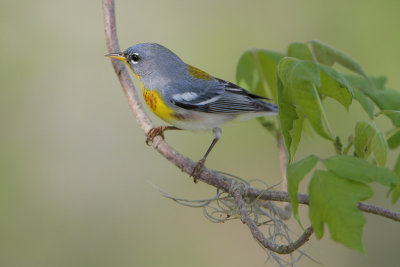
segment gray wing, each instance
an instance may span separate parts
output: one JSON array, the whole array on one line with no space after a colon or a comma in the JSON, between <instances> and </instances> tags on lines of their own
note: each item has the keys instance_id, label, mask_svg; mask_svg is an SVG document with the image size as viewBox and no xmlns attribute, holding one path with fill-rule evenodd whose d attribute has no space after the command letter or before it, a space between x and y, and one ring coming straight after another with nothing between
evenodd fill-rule
<instances>
[{"instance_id":1,"label":"gray wing","mask_svg":"<svg viewBox=\"0 0 400 267\"><path fill-rule=\"evenodd\" d=\"M268 102L260 100L258 99L268 99L266 98L252 94L240 87L232 83L219 79L214 79L210 81L205 81L196 86L192 84L186 84L185 88L172 83L168 86L169 88L167 97L169 101L178 106L185 109L210 113L217 113L234 114L250 112L277 112L277 106Z\"/></svg>"}]
</instances>

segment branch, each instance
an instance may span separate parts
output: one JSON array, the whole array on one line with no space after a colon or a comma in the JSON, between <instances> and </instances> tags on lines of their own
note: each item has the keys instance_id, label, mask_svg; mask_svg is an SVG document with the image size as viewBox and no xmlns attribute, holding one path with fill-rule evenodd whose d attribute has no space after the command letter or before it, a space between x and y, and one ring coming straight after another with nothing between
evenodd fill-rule
<instances>
[{"instance_id":1,"label":"branch","mask_svg":"<svg viewBox=\"0 0 400 267\"><path fill-rule=\"evenodd\" d=\"M280 161L280 165L283 182L283 191L288 192L287 172L288 160L288 154L285 147L283 137L281 132L279 130L276 134L277 146L279 151Z\"/></svg>"},{"instance_id":2,"label":"branch","mask_svg":"<svg viewBox=\"0 0 400 267\"><path fill-rule=\"evenodd\" d=\"M263 191L265 190L249 187L246 196L251 198L255 197L259 197L259 199L266 200L285 202L290 202L290 198L287 192L277 191ZM395 211L374 205L361 202L357 204L358 209L366 213L370 213L384 217L400 222L400 213ZM298 202L301 204L309 205L309 196L306 194L298 194Z\"/></svg>"},{"instance_id":3,"label":"branch","mask_svg":"<svg viewBox=\"0 0 400 267\"><path fill-rule=\"evenodd\" d=\"M247 224L247 225L253 236L262 246L270 250L279 254L289 254L293 252L299 248L306 243L314 232L312 226L308 227L300 237L296 241L292 243L292 242L287 245L278 245L265 238L265 237L256 224L250 217L247 211L246 205L243 199L241 190L243 190L243 184L240 184L232 190L232 194L238 207L241 218L243 223Z\"/></svg>"},{"instance_id":4,"label":"branch","mask_svg":"<svg viewBox=\"0 0 400 267\"><path fill-rule=\"evenodd\" d=\"M114 59L111 59L115 71L118 77L125 94L128 100L128 103L134 114L137 122L146 134L154 126L142 107L138 96L129 74L124 64ZM182 171L190 175L195 167L196 163L183 155L171 147L160 137L156 136L153 140L152 145L158 152ZM110 53L120 51L116 32L114 0L103 0L104 24L107 48ZM220 173L204 167L198 176L198 180L202 181L223 191L228 192L234 192L230 189L237 183L232 179L225 176ZM248 186L245 196L250 199L257 199L287 202L291 202L287 192L273 191L267 191ZM358 203L357 207L362 211L382 216L400 222L400 213L369 204L363 203ZM300 194L298 196L299 203L309 205L309 200L308 195ZM238 200L241 206L243 199L241 196ZM290 246L295 246L296 242L300 241L298 245L302 245L300 239ZM310 230L306 231L303 235L307 236ZM241 218L246 218L245 213L243 213ZM247 226L251 225L250 220Z\"/></svg>"},{"instance_id":5,"label":"branch","mask_svg":"<svg viewBox=\"0 0 400 267\"><path fill-rule=\"evenodd\" d=\"M123 63L115 59L111 59L115 72L118 77L125 94L128 100L128 103L134 114L137 122L144 132L147 133L150 129L154 127L150 119L145 112L137 94L134 86L130 78L128 70ZM175 165L182 171L191 174L196 163L190 159L184 156L168 145L160 136L156 136L153 140L152 145L158 152ZM113 52L120 51L117 36L115 22L115 9L113 0L103 0L104 25L107 48L110 53ZM208 184L228 192L233 180L218 173L206 168L204 168L199 175L198 179Z\"/></svg>"},{"instance_id":6,"label":"branch","mask_svg":"<svg viewBox=\"0 0 400 267\"><path fill-rule=\"evenodd\" d=\"M280 130L276 132L276 136L277 146L279 152L280 164L281 172L283 183L283 190L284 192L288 192L287 170L288 162L289 161L288 157L288 153L285 147L283 137L281 131L282 130ZM292 213L292 207L290 203L286 203L286 204L283 211L282 209L282 214L284 219L289 219Z\"/></svg>"}]
</instances>

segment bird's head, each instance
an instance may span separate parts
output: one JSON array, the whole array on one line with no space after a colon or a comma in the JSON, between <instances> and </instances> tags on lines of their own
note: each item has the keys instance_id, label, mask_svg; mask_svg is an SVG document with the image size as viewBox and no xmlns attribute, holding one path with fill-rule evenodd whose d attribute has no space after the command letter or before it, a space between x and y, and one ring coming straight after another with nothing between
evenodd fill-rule
<instances>
[{"instance_id":1,"label":"bird's head","mask_svg":"<svg viewBox=\"0 0 400 267\"><path fill-rule=\"evenodd\" d=\"M110 53L105 56L120 60L127 64L137 76L141 78L146 76L161 77L165 78L173 74L178 72L187 67L185 63L175 54L164 46L154 43L140 43L130 47L123 52Z\"/></svg>"}]
</instances>

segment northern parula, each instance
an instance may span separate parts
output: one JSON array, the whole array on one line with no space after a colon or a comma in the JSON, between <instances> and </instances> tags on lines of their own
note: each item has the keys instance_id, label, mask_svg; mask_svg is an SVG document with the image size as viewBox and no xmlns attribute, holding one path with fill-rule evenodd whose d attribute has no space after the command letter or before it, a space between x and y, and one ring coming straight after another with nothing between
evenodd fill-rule
<instances>
[{"instance_id":1,"label":"northern parula","mask_svg":"<svg viewBox=\"0 0 400 267\"><path fill-rule=\"evenodd\" d=\"M180 129L198 131L213 130L214 139L204 156L197 164L192 173L195 178L203 168L206 158L222 134L220 127L223 123L237 119L244 119L277 114L277 105L264 101L269 99L251 93L232 83L212 76L201 70L183 62L177 55L165 47L155 43L140 43L130 47L123 52L110 53L105 56L120 60L128 65L140 82L145 102L156 115L173 126L162 126L151 129L148 133L146 143L151 142L156 135L163 135L165 130Z\"/></svg>"}]
</instances>

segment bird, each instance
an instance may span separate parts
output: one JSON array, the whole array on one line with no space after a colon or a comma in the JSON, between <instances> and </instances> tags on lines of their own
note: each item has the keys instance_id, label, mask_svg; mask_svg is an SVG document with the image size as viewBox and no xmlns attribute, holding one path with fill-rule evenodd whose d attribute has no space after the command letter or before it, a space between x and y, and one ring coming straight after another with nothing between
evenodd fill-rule
<instances>
[{"instance_id":1,"label":"bird","mask_svg":"<svg viewBox=\"0 0 400 267\"><path fill-rule=\"evenodd\" d=\"M172 51L158 43L139 43L131 46L122 52L114 52L104 56L117 59L125 63L132 71L139 81L142 91L144 100L152 112L170 125L155 127L148 131L146 143L152 142L155 135L164 138L164 132L168 130L213 131L213 141L202 158L197 162L191 174L195 182L201 171L209 154L222 135L221 125L229 121L238 120L245 120L258 117L278 114L278 106L267 101L270 99L249 92L234 83L215 77L200 69L186 63Z\"/></svg>"}]
</instances>

